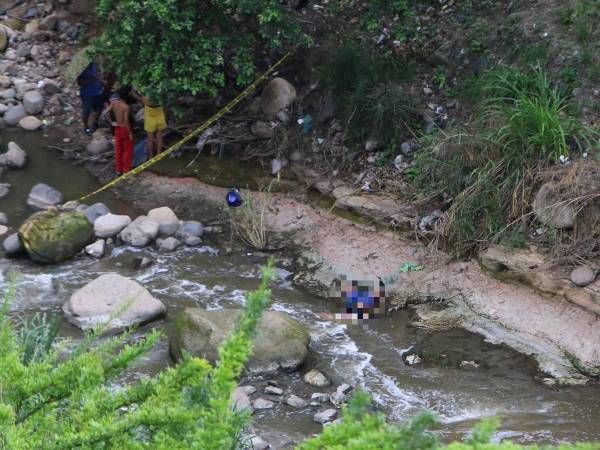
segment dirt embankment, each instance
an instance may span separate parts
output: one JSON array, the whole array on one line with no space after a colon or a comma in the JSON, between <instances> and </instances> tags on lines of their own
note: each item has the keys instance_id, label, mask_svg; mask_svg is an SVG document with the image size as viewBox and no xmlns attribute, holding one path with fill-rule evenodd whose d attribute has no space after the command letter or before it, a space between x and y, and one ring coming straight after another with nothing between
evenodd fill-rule
<instances>
[{"instance_id":1,"label":"dirt embankment","mask_svg":"<svg viewBox=\"0 0 600 450\"><path fill-rule=\"evenodd\" d=\"M328 282L340 275L361 279L380 277L388 281L388 295L396 304L429 303L443 302L448 306L441 313L419 306L420 326L441 327L459 325L483 335L493 342L506 344L536 358L542 371L566 384L586 382L580 373L597 374L600 367L600 321L596 315L557 296L544 295L525 285L496 279L484 272L476 261L462 262L449 262L442 256L433 254L417 243L394 233L359 224L311 206L293 193L274 194L266 219L272 231L285 233L289 244L304 249L297 258L300 263L295 282L321 295L326 295ZM144 172L132 181L119 187L119 192L144 209L167 203L177 208L201 213L208 203L223 205L226 189L211 186L192 178L169 178ZM406 263L421 264L423 270L403 272L399 269Z\"/></svg>"}]
</instances>

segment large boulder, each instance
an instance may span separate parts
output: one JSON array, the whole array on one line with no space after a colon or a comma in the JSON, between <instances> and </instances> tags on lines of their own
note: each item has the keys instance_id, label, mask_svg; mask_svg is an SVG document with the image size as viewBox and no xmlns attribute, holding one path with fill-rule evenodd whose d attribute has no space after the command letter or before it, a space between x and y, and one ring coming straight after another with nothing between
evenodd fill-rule
<instances>
[{"instance_id":1,"label":"large boulder","mask_svg":"<svg viewBox=\"0 0 600 450\"><path fill-rule=\"evenodd\" d=\"M287 315L273 311L265 311L258 329L258 335L254 342L252 355L246 365L247 372L254 375L273 375L280 371L291 371L297 369L304 361L307 355L310 336L307 328ZM217 360L219 346L233 330L236 322L242 314L242 309L206 310L195 308L186 308L179 316L171 336L171 352L175 358L180 358L184 351L206 359L213 364Z\"/></svg>"},{"instance_id":2,"label":"large boulder","mask_svg":"<svg viewBox=\"0 0 600 450\"><path fill-rule=\"evenodd\" d=\"M33 115L39 114L42 112L44 105L44 98L42 94L37 90L30 90L32 91L25 92L23 98L23 105L25 109L28 114Z\"/></svg>"},{"instance_id":3,"label":"large boulder","mask_svg":"<svg viewBox=\"0 0 600 450\"><path fill-rule=\"evenodd\" d=\"M26 203L31 207L38 210L44 210L51 206L57 205L63 202L64 200L62 193L46 184L42 183L38 183L31 189Z\"/></svg>"},{"instance_id":4,"label":"large boulder","mask_svg":"<svg viewBox=\"0 0 600 450\"><path fill-rule=\"evenodd\" d=\"M296 90L293 85L284 79L279 77L271 80L264 89L260 98L260 103L262 110L265 114L273 115L289 106L295 99L297 95Z\"/></svg>"},{"instance_id":5,"label":"large boulder","mask_svg":"<svg viewBox=\"0 0 600 450\"><path fill-rule=\"evenodd\" d=\"M27 116L25 117L19 121L19 126L23 129L27 131L37 131L42 125L43 124L41 120L34 116Z\"/></svg>"},{"instance_id":6,"label":"large boulder","mask_svg":"<svg viewBox=\"0 0 600 450\"><path fill-rule=\"evenodd\" d=\"M144 216L140 216L133 221L133 222L123 229L119 235L120 239L127 244L137 247L143 247L148 245L158 236L159 230L159 226L158 222L151 218Z\"/></svg>"},{"instance_id":7,"label":"large boulder","mask_svg":"<svg viewBox=\"0 0 600 450\"><path fill-rule=\"evenodd\" d=\"M124 215L117 215L110 213L96 219L94 223L94 231L97 237L102 238L106 238L114 236L121 232L126 227L131 223L131 217Z\"/></svg>"},{"instance_id":8,"label":"large boulder","mask_svg":"<svg viewBox=\"0 0 600 450\"><path fill-rule=\"evenodd\" d=\"M56 264L67 260L73 257L83 249L93 239L93 229L82 213L75 211L66 211L62 212L49 210L33 214L19 229L19 237L30 259L36 262L44 264Z\"/></svg>"},{"instance_id":9,"label":"large boulder","mask_svg":"<svg viewBox=\"0 0 600 450\"><path fill-rule=\"evenodd\" d=\"M159 231L161 235L172 235L178 230L179 226L179 220L173 211L168 207L159 207L161 208L156 208L149 211L147 216L150 218L155 220L159 225Z\"/></svg>"},{"instance_id":10,"label":"large boulder","mask_svg":"<svg viewBox=\"0 0 600 450\"><path fill-rule=\"evenodd\" d=\"M551 183L546 183L541 186L534 200L532 207L535 215L538 220L545 225L560 229L573 227L576 213L574 208L571 204L563 203L555 191Z\"/></svg>"},{"instance_id":11,"label":"large boulder","mask_svg":"<svg viewBox=\"0 0 600 450\"><path fill-rule=\"evenodd\" d=\"M83 330L98 329L106 333L116 333L133 326L144 324L162 316L167 312L164 304L155 298L142 286L134 281L114 273L108 273L97 278L72 294L70 298L63 306L63 310L68 321Z\"/></svg>"},{"instance_id":12,"label":"large boulder","mask_svg":"<svg viewBox=\"0 0 600 450\"><path fill-rule=\"evenodd\" d=\"M5 165L11 168L19 169L24 167L26 163L27 157L25 151L14 142L8 142L8 151L4 155L0 155L1 160L0 165Z\"/></svg>"},{"instance_id":13,"label":"large boulder","mask_svg":"<svg viewBox=\"0 0 600 450\"><path fill-rule=\"evenodd\" d=\"M92 205L86 208L83 212L89 222L93 225L98 218L103 216L109 214L110 212L109 208L104 204L99 202Z\"/></svg>"},{"instance_id":14,"label":"large boulder","mask_svg":"<svg viewBox=\"0 0 600 450\"><path fill-rule=\"evenodd\" d=\"M5 112L3 117L4 123L8 126L16 126L20 120L27 116L27 113L25 109L22 104L19 104L14 106L9 107L7 111Z\"/></svg>"}]
</instances>

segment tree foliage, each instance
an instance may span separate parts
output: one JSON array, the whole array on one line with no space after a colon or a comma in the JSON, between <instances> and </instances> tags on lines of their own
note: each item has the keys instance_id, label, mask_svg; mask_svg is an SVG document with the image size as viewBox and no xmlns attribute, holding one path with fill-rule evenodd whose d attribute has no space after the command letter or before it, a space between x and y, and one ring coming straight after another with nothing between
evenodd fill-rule
<instances>
[{"instance_id":1,"label":"tree foliage","mask_svg":"<svg viewBox=\"0 0 600 450\"><path fill-rule=\"evenodd\" d=\"M49 449L232 449L238 446L242 428L247 423L248 415L231 409L230 397L251 350L251 345L258 322L270 299L269 282L272 270L268 266L258 290L248 294L245 313L233 332L220 348L218 361L213 368L204 360L187 356L177 365L152 378L147 378L138 383L116 389L109 386L135 360L153 346L160 336L155 331L136 343L126 343L124 337L116 337L97 344L98 340L92 335L67 356L64 348L55 347L46 354L36 353L37 358L23 359L29 344L20 340L8 316L7 301L0 313L0 448L10 450Z\"/></svg>"},{"instance_id":2,"label":"tree foliage","mask_svg":"<svg viewBox=\"0 0 600 450\"><path fill-rule=\"evenodd\" d=\"M132 84L157 103L186 94L215 96L228 81L233 81L239 86L249 83L254 75L261 50L267 51L275 49L292 40L301 40L300 28L292 19L289 10L277 0L216 0L212 1L190 0L100 0L98 6L98 14L105 27L95 46L119 76L122 82Z\"/></svg>"}]
</instances>

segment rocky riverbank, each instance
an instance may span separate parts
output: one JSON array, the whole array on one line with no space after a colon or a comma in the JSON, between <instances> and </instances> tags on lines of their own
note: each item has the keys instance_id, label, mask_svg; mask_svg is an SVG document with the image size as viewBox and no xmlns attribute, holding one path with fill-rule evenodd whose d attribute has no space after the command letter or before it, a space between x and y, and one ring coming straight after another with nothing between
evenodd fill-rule
<instances>
[{"instance_id":1,"label":"rocky riverbank","mask_svg":"<svg viewBox=\"0 0 600 450\"><path fill-rule=\"evenodd\" d=\"M594 343L600 339L600 324L595 313L570 302L566 298L537 291L524 284L500 280L485 272L477 261L451 262L444 256L430 251L425 247L390 230L381 230L373 225L362 225L337 216L331 212L312 207L297 194L274 194L266 217L268 226L273 232L284 235L289 247L298 250L294 283L321 296L326 296L331 282L341 274L358 279L381 277L387 281L387 293L391 303L400 307L416 304L447 305L443 314L426 311L420 306L415 324L432 330L460 326L483 335L492 342L507 345L536 359L540 369L550 377L545 383L578 384L587 382L584 374L595 376L600 366L600 354ZM123 195L135 199L138 205L149 208L168 200L176 211L180 208L189 213L207 203L222 205L226 190L190 178L180 179L163 177L150 173L143 173L133 182L126 183L117 190ZM422 270L402 270L406 263L423 266ZM151 199L145 193L150 191L154 193Z\"/></svg>"}]
</instances>

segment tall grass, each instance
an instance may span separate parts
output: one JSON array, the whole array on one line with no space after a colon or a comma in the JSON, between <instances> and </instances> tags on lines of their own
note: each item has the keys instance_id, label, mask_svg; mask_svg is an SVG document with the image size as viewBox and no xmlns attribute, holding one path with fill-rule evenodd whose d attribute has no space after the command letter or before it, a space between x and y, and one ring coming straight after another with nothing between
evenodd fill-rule
<instances>
[{"instance_id":1,"label":"tall grass","mask_svg":"<svg viewBox=\"0 0 600 450\"><path fill-rule=\"evenodd\" d=\"M418 156L415 181L418 188L430 194L445 192L455 199L438 231L444 246L455 256L465 256L487 243L505 238L506 233L514 233L521 223L519 219L529 211L532 198L537 186L537 173L557 161L561 155L566 157L573 152L579 152L592 145L593 131L583 126L572 113L569 97L553 85L545 73L538 69L523 73L506 67L487 72L474 87L481 101L475 119L467 128L452 135L440 135L429 142L428 149ZM440 146L445 146L446 152L439 152Z\"/></svg>"},{"instance_id":2,"label":"tall grass","mask_svg":"<svg viewBox=\"0 0 600 450\"><path fill-rule=\"evenodd\" d=\"M269 243L269 230L266 221L266 213L271 204L271 190L274 180L264 187L260 187L258 192L255 197L248 193L242 193L242 205L233 209L229 209L229 215L232 232L246 245L257 250L263 250L267 248Z\"/></svg>"},{"instance_id":3,"label":"tall grass","mask_svg":"<svg viewBox=\"0 0 600 450\"><path fill-rule=\"evenodd\" d=\"M413 77L414 73L414 66L402 59L390 53L381 53L356 40L348 40L335 50L328 62L322 66L320 76L332 91L338 110L338 114L346 123L351 140L357 143L362 143L371 136L383 142L387 142L417 124L418 117L415 113L415 103L401 83Z\"/></svg>"}]
</instances>

